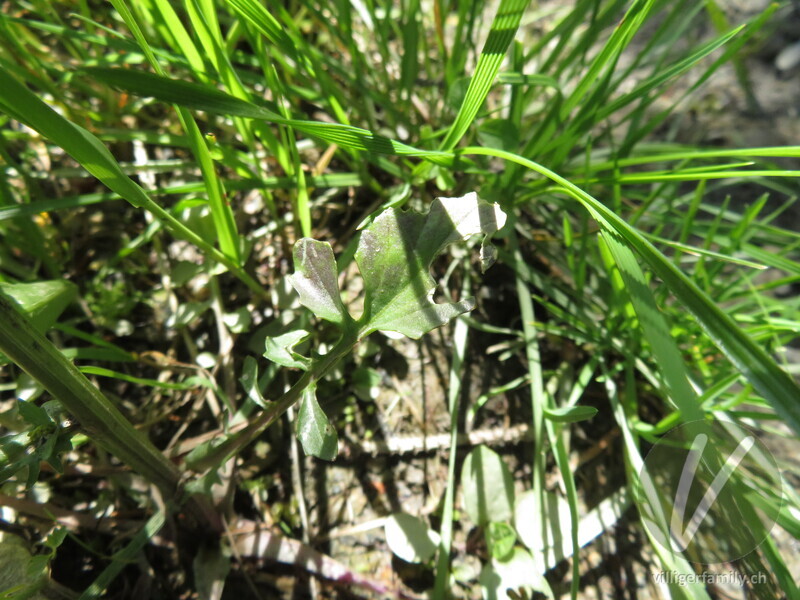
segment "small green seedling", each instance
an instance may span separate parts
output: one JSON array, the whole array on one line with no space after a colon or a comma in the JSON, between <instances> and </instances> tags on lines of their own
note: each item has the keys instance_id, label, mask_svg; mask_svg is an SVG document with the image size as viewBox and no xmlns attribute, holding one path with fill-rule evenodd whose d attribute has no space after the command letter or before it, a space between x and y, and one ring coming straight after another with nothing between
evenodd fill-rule
<instances>
[{"instance_id":1,"label":"small green seedling","mask_svg":"<svg viewBox=\"0 0 800 600\"><path fill-rule=\"evenodd\" d=\"M318 317L332 323L342 333L338 341L325 355L303 356L299 347L312 335L306 329L296 329L266 340L264 356L277 365L299 369L305 372L290 389L272 403L262 398L256 384L258 377L256 365L251 361L246 362L242 381L249 397L265 409L241 431L197 448L187 457L187 465L198 472L213 468L248 444L297 402L301 401L295 432L306 454L333 461L339 451L336 430L316 400L316 384L359 342L376 331L396 332L415 339L474 308L475 302L470 298L448 303L433 302L435 283L430 273L432 260L450 244L482 233L481 270L490 267L494 253L488 239L505 225L506 215L497 204L487 203L471 192L462 197L436 198L428 214L391 208L384 211L363 229L354 258L364 281L365 296L363 316L355 320L345 308L338 285L337 267L332 248L328 243L308 238L299 239L294 248L295 273L289 277L301 303Z\"/></svg>"},{"instance_id":2,"label":"small green seedling","mask_svg":"<svg viewBox=\"0 0 800 600\"><path fill-rule=\"evenodd\" d=\"M308 238L299 239L294 248L295 273L289 278L302 303L318 317L332 323L342 331L342 337L336 350L319 357L304 357L293 349L310 334L304 330L295 330L267 340L265 356L277 364L304 370L312 376L305 382L297 424L297 435L307 453L331 461L337 453L336 432L317 402L314 393L315 383L337 360L351 349L354 344L376 331L392 331L416 339L475 307L473 298L442 304L433 301L435 283L430 273L431 262L448 245L476 234L485 235L481 255L484 268L488 266L484 258L494 254L487 239L505 225L506 216L499 206L480 200L474 191L462 197L436 198L427 215L393 208L384 211L362 230L355 258L364 281L365 301L363 314L357 321L347 311L342 301L337 279L337 268L332 248L328 243Z\"/></svg>"}]
</instances>

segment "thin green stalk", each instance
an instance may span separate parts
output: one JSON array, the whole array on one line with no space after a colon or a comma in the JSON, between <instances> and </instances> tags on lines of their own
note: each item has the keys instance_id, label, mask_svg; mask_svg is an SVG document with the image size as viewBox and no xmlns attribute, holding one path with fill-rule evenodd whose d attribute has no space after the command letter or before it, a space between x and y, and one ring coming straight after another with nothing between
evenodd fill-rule
<instances>
[{"instance_id":1,"label":"thin green stalk","mask_svg":"<svg viewBox=\"0 0 800 600\"><path fill-rule=\"evenodd\" d=\"M515 227L515 216L512 212L509 240L509 248L513 257L513 267L516 272L516 284L528 370L534 444L532 462L532 488L535 508L534 517L540 519L540 532L543 537L542 547L547 547L544 538L549 530L548 526L547 503L545 499L545 482L546 462L544 442L545 436L544 410L547 404L547 397L544 389L542 369L534 307L531 292L525 280L530 280L529 269L520 250ZM573 540L577 535L577 517L573 514ZM574 600L576 589L573 582L572 596ZM577 581L574 571L573 580Z\"/></svg>"},{"instance_id":2,"label":"thin green stalk","mask_svg":"<svg viewBox=\"0 0 800 600\"><path fill-rule=\"evenodd\" d=\"M261 432L275 422L294 404L299 400L303 392L308 386L324 377L344 356L350 352L359 339L358 332L354 331L349 331L344 333L342 337L329 353L316 360L309 370L304 373L293 386L276 401L269 404L267 408L253 419L248 426L236 433L231 435L215 448L193 460L189 458L187 462L194 471L204 471L220 464L243 448L250 444Z\"/></svg>"},{"instance_id":3,"label":"thin green stalk","mask_svg":"<svg viewBox=\"0 0 800 600\"><path fill-rule=\"evenodd\" d=\"M738 158L765 158L769 157L782 158L800 158L800 146L780 146L775 147L740 148L734 149L702 149L686 148L680 151L629 157L615 160L589 164L587 170L593 172L608 170L616 168L657 162L678 161L687 161L695 159L703 159L731 157Z\"/></svg>"},{"instance_id":4,"label":"thin green stalk","mask_svg":"<svg viewBox=\"0 0 800 600\"><path fill-rule=\"evenodd\" d=\"M447 592L450 582L450 556L452 540L454 504L456 485L456 471L458 436L459 398L461 393L464 359L466 352L469 328L464 318L458 318L454 326L448 395L448 405L450 416L450 452L448 460L448 473L441 520L440 541L437 559L436 574L433 599L438 600L444 600L447 596ZM462 290L463 295L468 295L470 279L467 273Z\"/></svg>"},{"instance_id":5,"label":"thin green stalk","mask_svg":"<svg viewBox=\"0 0 800 600\"><path fill-rule=\"evenodd\" d=\"M12 299L0 292L0 351L38 382L76 418L81 428L93 441L161 489L168 499L178 501L181 490L181 471L148 440L145 434L136 429L82 373L41 333L17 309ZM188 506L201 523L215 525L218 521L213 510L201 499L194 497Z\"/></svg>"},{"instance_id":6,"label":"thin green stalk","mask_svg":"<svg viewBox=\"0 0 800 600\"><path fill-rule=\"evenodd\" d=\"M566 490L571 522L572 562L572 577L570 587L571 600L576 600L579 592L580 576L580 564L579 555L580 551L579 532L578 495L574 477L569 462L569 458L563 436L563 432L558 430L558 426L548 421L546 425L549 440L554 449L554 456Z\"/></svg>"},{"instance_id":7,"label":"thin green stalk","mask_svg":"<svg viewBox=\"0 0 800 600\"><path fill-rule=\"evenodd\" d=\"M544 420L544 407L546 403L538 344L534 309L530 290L525 282L529 278L526 274L528 268L521 254L514 226L510 228L509 245L513 258L513 268L517 271L516 286L525 343L528 369L530 380L530 393L533 419L532 423L534 435L533 478L532 484L537 498L541 501L544 488L544 474L545 470L544 455Z\"/></svg>"}]
</instances>

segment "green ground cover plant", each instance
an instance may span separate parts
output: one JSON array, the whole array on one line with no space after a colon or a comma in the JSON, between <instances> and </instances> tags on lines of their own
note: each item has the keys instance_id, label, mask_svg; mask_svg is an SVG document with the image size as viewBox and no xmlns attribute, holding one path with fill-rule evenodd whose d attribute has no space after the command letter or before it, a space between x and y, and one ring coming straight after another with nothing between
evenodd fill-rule
<instances>
[{"instance_id":1,"label":"green ground cover plant","mask_svg":"<svg viewBox=\"0 0 800 600\"><path fill-rule=\"evenodd\" d=\"M792 225L800 146L720 147L681 137L676 124L685 113L704 110L696 94L729 66L745 103L759 109L746 60L792 12L789 4L773 3L739 23L729 22L722 1L578 0L569 3L505 0L495 3L210 0L112 2L106 5L32 2L3 3L0 18L0 419L0 516L8 533L36 532L33 555L14 535L0 545L14 575L0 581L5 597L131 595L130 582L148 580L154 597L232 595L233 564L255 598L279 594L259 587L246 556L295 566L313 578L295 577L292 593L320 596L537 598L588 593L580 558L586 546L624 519L636 524L649 567L673 575L656 593L678 598L718 598L714 585L690 578L720 561L752 582L738 586L745 597L798 597L795 560L769 526L800 539L796 481L758 445L750 460L723 471L741 439L777 439L792 445L800 431L800 395L791 348L799 330L797 294L799 234ZM371 390L388 387L380 359L400 337L439 340L447 365L447 478L430 512L395 507L382 516L384 551L430 575L423 585L382 581L363 566L321 552L305 499L312 465L339 458L342 431L370 441L366 418L379 404ZM710 489L723 472L731 510L684 548L664 547L686 506L645 459L650 448L669 443L690 456L701 424L722 423L695 476ZM477 441L460 448L475 422L500 422L501 400L518 402L527 437L512 454ZM574 467L584 443L614 434L615 486L602 490ZM86 579L61 577L69 543L93 565ZM95 536L80 518L112 515L114 540ZM143 575L157 552L171 544L176 553L156 575ZM492 383L475 391L472 368L490 373ZM766 535L750 540L734 534L739 526ZM668 437L681 424L695 438ZM243 497L268 498L242 508ZM78 521L58 520L62 508Z\"/></svg>"}]
</instances>

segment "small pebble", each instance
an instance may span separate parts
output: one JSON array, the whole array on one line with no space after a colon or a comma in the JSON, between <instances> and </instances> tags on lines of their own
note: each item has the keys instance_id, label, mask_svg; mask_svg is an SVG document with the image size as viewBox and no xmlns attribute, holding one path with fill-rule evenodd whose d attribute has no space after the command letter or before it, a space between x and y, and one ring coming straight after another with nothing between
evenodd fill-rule
<instances>
[{"instance_id":1,"label":"small pebble","mask_svg":"<svg viewBox=\"0 0 800 600\"><path fill-rule=\"evenodd\" d=\"M800 41L798 41L785 47L777 56L775 60L775 65L778 70L782 72L788 71L800 64Z\"/></svg>"}]
</instances>

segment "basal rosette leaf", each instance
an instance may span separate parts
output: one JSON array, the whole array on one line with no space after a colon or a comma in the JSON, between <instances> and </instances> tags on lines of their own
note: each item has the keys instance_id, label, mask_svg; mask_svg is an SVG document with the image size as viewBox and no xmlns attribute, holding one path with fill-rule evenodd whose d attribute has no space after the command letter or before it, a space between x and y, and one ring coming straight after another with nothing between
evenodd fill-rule
<instances>
[{"instance_id":1,"label":"basal rosette leaf","mask_svg":"<svg viewBox=\"0 0 800 600\"><path fill-rule=\"evenodd\" d=\"M436 199L427 215L396 209L390 209L381 214L362 232L355 258L361 272L366 290L364 319L366 332L381 330L395 331L415 339L455 317L474 308L473 300L441 304L433 302L434 281L430 274L430 267L433 260L448 244L465 239L475 234L492 235L505 224L506 216L497 204L490 204L481 200L473 192L461 197Z\"/></svg>"}]
</instances>

